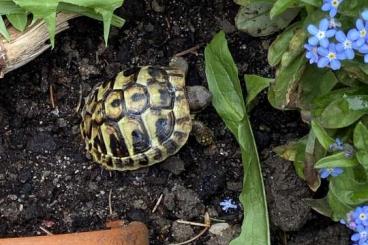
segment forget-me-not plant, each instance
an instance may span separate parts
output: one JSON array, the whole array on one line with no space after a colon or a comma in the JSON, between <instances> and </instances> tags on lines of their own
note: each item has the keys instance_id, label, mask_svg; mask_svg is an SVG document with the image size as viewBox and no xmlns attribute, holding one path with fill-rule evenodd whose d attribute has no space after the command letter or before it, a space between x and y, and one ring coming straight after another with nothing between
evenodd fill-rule
<instances>
[{"instance_id":1,"label":"forget-me-not plant","mask_svg":"<svg viewBox=\"0 0 368 245\"><path fill-rule=\"evenodd\" d=\"M327 48L329 44L329 38L333 37L335 34L336 30L334 29L328 29L329 27L329 23L328 19L325 18L320 21L318 29L315 25L310 24L307 28L308 32L313 36L309 37L308 42L309 44L314 46L319 45L325 48Z\"/></svg>"},{"instance_id":2,"label":"forget-me-not plant","mask_svg":"<svg viewBox=\"0 0 368 245\"><path fill-rule=\"evenodd\" d=\"M324 11L329 12L329 14L332 18L333 17L337 14L337 9L343 0L323 0L323 4L321 8Z\"/></svg>"}]
</instances>

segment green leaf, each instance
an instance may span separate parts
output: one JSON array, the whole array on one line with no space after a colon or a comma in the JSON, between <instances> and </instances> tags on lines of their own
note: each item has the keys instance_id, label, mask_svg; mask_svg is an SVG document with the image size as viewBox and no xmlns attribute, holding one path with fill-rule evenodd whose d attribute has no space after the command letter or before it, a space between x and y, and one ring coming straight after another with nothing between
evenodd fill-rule
<instances>
[{"instance_id":1,"label":"green leaf","mask_svg":"<svg viewBox=\"0 0 368 245\"><path fill-rule=\"evenodd\" d=\"M10 36L8 32L2 17L0 14L0 33L5 39L9 41L10 40Z\"/></svg>"},{"instance_id":2,"label":"green leaf","mask_svg":"<svg viewBox=\"0 0 368 245\"><path fill-rule=\"evenodd\" d=\"M364 123L359 122L356 126L354 130L354 137L353 142L354 140L354 145L357 151L356 156L361 165L364 167L368 175L368 129L362 124Z\"/></svg>"},{"instance_id":3,"label":"green leaf","mask_svg":"<svg viewBox=\"0 0 368 245\"><path fill-rule=\"evenodd\" d=\"M315 119L325 128L341 128L346 127L352 124L365 114L368 112L368 92L366 87L359 87L355 88L347 89L342 89L334 91L324 96L319 97L313 101L312 110L312 114Z\"/></svg>"},{"instance_id":4,"label":"green leaf","mask_svg":"<svg viewBox=\"0 0 368 245\"><path fill-rule=\"evenodd\" d=\"M238 141L241 147L244 172L243 189L240 198L244 208L244 216L241 234L239 237L231 241L230 245L250 245L259 244L270 245L270 236L267 207L258 154L249 120L247 116L243 97L236 67L229 51L225 37L224 32L219 32L205 49L205 56L206 74L209 88L213 96L213 104L216 110L234 135Z\"/></svg>"},{"instance_id":5,"label":"green leaf","mask_svg":"<svg viewBox=\"0 0 368 245\"><path fill-rule=\"evenodd\" d=\"M11 0L1 0L0 3L0 15L17 14L23 14L26 12L23 9L18 6Z\"/></svg>"},{"instance_id":6,"label":"green leaf","mask_svg":"<svg viewBox=\"0 0 368 245\"><path fill-rule=\"evenodd\" d=\"M21 14L8 14L7 17L9 21L14 27L15 28L20 31L24 31L27 24L28 19L28 15L25 13Z\"/></svg>"},{"instance_id":7,"label":"green leaf","mask_svg":"<svg viewBox=\"0 0 368 245\"><path fill-rule=\"evenodd\" d=\"M234 0L235 3L239 5L246 6L250 4L250 3L257 2L272 3L273 3L277 0Z\"/></svg>"},{"instance_id":8,"label":"green leaf","mask_svg":"<svg viewBox=\"0 0 368 245\"><path fill-rule=\"evenodd\" d=\"M323 147L324 149L328 150L330 145L334 143L334 141L322 127L319 123L314 120L313 119L311 123L312 129L313 131L318 140Z\"/></svg>"},{"instance_id":9,"label":"green leaf","mask_svg":"<svg viewBox=\"0 0 368 245\"><path fill-rule=\"evenodd\" d=\"M289 46L290 41L295 34L296 29L299 27L300 23L298 22L288 27L284 32L277 36L277 37L270 46L268 52L268 61L271 66L276 66L281 60L282 56L287 50Z\"/></svg>"},{"instance_id":10,"label":"green leaf","mask_svg":"<svg viewBox=\"0 0 368 245\"><path fill-rule=\"evenodd\" d=\"M307 183L311 190L316 191L319 187L321 183L320 178L316 170L314 169L315 159L319 159L316 153L319 145L317 141L313 131L311 130L310 129L306 143L304 161L304 173L305 179Z\"/></svg>"},{"instance_id":11,"label":"green leaf","mask_svg":"<svg viewBox=\"0 0 368 245\"><path fill-rule=\"evenodd\" d=\"M360 16L360 14L364 9L368 8L368 4L366 1L358 0L350 0L348 1L343 1L339 7L339 9L342 14L350 16L355 18L359 16Z\"/></svg>"},{"instance_id":12,"label":"green leaf","mask_svg":"<svg viewBox=\"0 0 368 245\"><path fill-rule=\"evenodd\" d=\"M47 25L51 43L52 47L54 47L55 41L56 18L56 12L58 4L58 0L45 0L41 1L25 0L14 0L14 2L22 8L27 10L31 12L33 15L35 19L40 18L44 20Z\"/></svg>"},{"instance_id":13,"label":"green leaf","mask_svg":"<svg viewBox=\"0 0 368 245\"><path fill-rule=\"evenodd\" d=\"M322 96L330 92L338 82L333 72L327 69L321 69L313 65L308 65L304 72L302 76L300 81L299 92L299 96L298 107L304 110L310 110L311 105L313 100L318 96Z\"/></svg>"},{"instance_id":14,"label":"green leaf","mask_svg":"<svg viewBox=\"0 0 368 245\"><path fill-rule=\"evenodd\" d=\"M281 145L273 148L273 152L274 152L280 157L286 160L291 161L295 161L297 151L298 143L299 142L291 141L284 145Z\"/></svg>"},{"instance_id":15,"label":"green leaf","mask_svg":"<svg viewBox=\"0 0 368 245\"><path fill-rule=\"evenodd\" d=\"M272 19L277 16L284 12L289 8L293 6L295 4L295 0L277 0L274 4L270 12L270 18Z\"/></svg>"},{"instance_id":16,"label":"green leaf","mask_svg":"<svg viewBox=\"0 0 368 245\"><path fill-rule=\"evenodd\" d=\"M289 40L289 44L288 49L282 56L281 61L281 66L282 68L290 66L292 62L301 55L304 57L305 48L304 47L305 42L307 38L307 34L304 29L298 27L295 31L294 36Z\"/></svg>"},{"instance_id":17,"label":"green leaf","mask_svg":"<svg viewBox=\"0 0 368 245\"><path fill-rule=\"evenodd\" d=\"M300 2L310 5L315 6L313 7L318 7L318 9L321 5L321 0L300 0Z\"/></svg>"},{"instance_id":18,"label":"green leaf","mask_svg":"<svg viewBox=\"0 0 368 245\"><path fill-rule=\"evenodd\" d=\"M283 67L278 69L274 83L272 83L269 89L268 96L269 101L273 107L280 109L284 109L289 106L291 107L295 107L295 95L298 85L300 79L303 73L305 66L306 61L304 55L300 55L294 62L287 67Z\"/></svg>"},{"instance_id":19,"label":"green leaf","mask_svg":"<svg viewBox=\"0 0 368 245\"><path fill-rule=\"evenodd\" d=\"M233 60L227 45L224 32L219 32L213 39L210 44L206 47L205 52L206 67L205 67L207 79L213 82L209 83L209 88L212 92L213 96L212 103L221 117L226 121L241 122L246 113L239 80L237 68Z\"/></svg>"},{"instance_id":20,"label":"green leaf","mask_svg":"<svg viewBox=\"0 0 368 245\"><path fill-rule=\"evenodd\" d=\"M328 203L328 201L326 197L325 198L319 199L304 199L307 204L312 207L312 209L321 214L325 216L330 217L332 216L332 211Z\"/></svg>"},{"instance_id":21,"label":"green leaf","mask_svg":"<svg viewBox=\"0 0 368 245\"><path fill-rule=\"evenodd\" d=\"M349 167L353 167L359 164L356 158L352 157L353 158L346 158L343 151L338 153L334 154L320 159L315 165L315 168L330 168L341 167L345 168Z\"/></svg>"},{"instance_id":22,"label":"green leaf","mask_svg":"<svg viewBox=\"0 0 368 245\"><path fill-rule=\"evenodd\" d=\"M268 3L257 2L253 2L249 4L240 8L238 13L235 19L235 23L238 30L245 32L254 37L265 36L272 34L284 28L295 18L299 11L299 9L291 9L287 11L281 15L271 20L269 16L269 11L271 10L272 4Z\"/></svg>"},{"instance_id":23,"label":"green leaf","mask_svg":"<svg viewBox=\"0 0 368 245\"><path fill-rule=\"evenodd\" d=\"M256 75L245 75L244 78L246 85L247 91L247 95L246 104L249 105L256 97L261 91L268 87L271 81L273 81L273 79L261 77Z\"/></svg>"}]
</instances>

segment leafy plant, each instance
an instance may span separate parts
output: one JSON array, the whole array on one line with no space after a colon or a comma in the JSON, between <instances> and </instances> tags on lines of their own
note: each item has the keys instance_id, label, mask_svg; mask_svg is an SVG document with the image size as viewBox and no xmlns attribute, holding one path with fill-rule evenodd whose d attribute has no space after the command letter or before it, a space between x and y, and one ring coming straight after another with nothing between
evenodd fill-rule
<instances>
[{"instance_id":1,"label":"leafy plant","mask_svg":"<svg viewBox=\"0 0 368 245\"><path fill-rule=\"evenodd\" d=\"M236 138L241 148L244 172L243 189L240 198L244 208L244 216L241 235L230 243L232 245L249 245L260 244L265 245L270 244L269 223L265 193L257 150L247 113L246 105L243 97L237 69L227 45L224 32L219 32L207 46L205 50L205 55L206 75L210 91L213 95L213 105L227 126ZM256 78L252 76L250 80L252 81L251 89L247 90L251 95L247 101L249 103L262 88L268 85L269 80L258 82Z\"/></svg>"},{"instance_id":2,"label":"leafy plant","mask_svg":"<svg viewBox=\"0 0 368 245\"><path fill-rule=\"evenodd\" d=\"M239 11L239 17L245 7L256 6L263 3L270 10L262 14L268 15L269 23L290 11L297 9L299 14L297 18L277 36L268 51L268 63L276 69L275 77L270 83L268 91L268 98L273 107L284 110L296 109L300 111L304 121L311 124L311 130L306 137L275 149L280 156L292 161L299 176L305 180L313 191L317 190L321 183L321 178L328 179L328 192L325 198L309 202L313 208L336 221L344 219L348 226L352 219L348 214L352 210L368 203L368 90L368 2L359 0L238 0L234 1L242 6ZM258 18L253 25L261 28L259 32L268 32ZM251 21L250 17L244 17L243 22ZM248 29L238 28L252 34ZM278 30L285 28L280 26ZM357 228L352 229L357 232Z\"/></svg>"},{"instance_id":3,"label":"leafy plant","mask_svg":"<svg viewBox=\"0 0 368 245\"><path fill-rule=\"evenodd\" d=\"M90 0L45 0L41 1L23 0L0 0L0 34L8 40L10 40L10 36L4 22L4 17L8 18L7 19L14 28L20 31L24 31L24 30L30 22L30 17L31 15L34 21L40 19L44 20L47 24L52 46L54 46L55 29L56 21L56 15L58 12L73 13L86 16L103 21L104 29L104 38L106 44L109 35L110 25L121 27L125 21L121 18L113 14L114 10L123 4L124 0L88 1Z\"/></svg>"}]
</instances>

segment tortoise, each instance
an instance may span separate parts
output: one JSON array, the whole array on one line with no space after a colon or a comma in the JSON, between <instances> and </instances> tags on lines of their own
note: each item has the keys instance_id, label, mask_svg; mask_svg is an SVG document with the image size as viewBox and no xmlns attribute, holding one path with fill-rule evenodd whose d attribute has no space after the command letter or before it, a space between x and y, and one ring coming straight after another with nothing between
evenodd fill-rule
<instances>
[{"instance_id":1,"label":"tortoise","mask_svg":"<svg viewBox=\"0 0 368 245\"><path fill-rule=\"evenodd\" d=\"M213 145L213 132L199 121L194 120L193 113L199 112L211 102L211 94L204 86L185 86L185 78L188 68L186 61L182 57L172 58L169 67L151 66L136 67L128 69L117 74L115 80L97 84L87 97L81 114L82 118L80 126L82 137L85 141L86 149L90 154L95 162L100 163L105 169L124 171L146 167L161 162L170 156L175 154L186 142L191 131L200 144L207 146Z\"/></svg>"}]
</instances>

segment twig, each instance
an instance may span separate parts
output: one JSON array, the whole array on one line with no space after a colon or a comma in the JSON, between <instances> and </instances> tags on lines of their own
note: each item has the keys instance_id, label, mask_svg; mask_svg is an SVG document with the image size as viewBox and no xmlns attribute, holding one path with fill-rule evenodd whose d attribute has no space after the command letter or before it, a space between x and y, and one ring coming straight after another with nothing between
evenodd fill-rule
<instances>
[{"instance_id":1,"label":"twig","mask_svg":"<svg viewBox=\"0 0 368 245\"><path fill-rule=\"evenodd\" d=\"M162 200L163 196L163 194L161 194L156 203L152 211L153 214L157 209Z\"/></svg>"},{"instance_id":2,"label":"twig","mask_svg":"<svg viewBox=\"0 0 368 245\"><path fill-rule=\"evenodd\" d=\"M210 228L211 224L210 217L208 213L206 212L204 216L204 223L200 225L206 227L199 233L194 237L186 241L179 243L172 243L168 245L182 245L187 244L197 239L201 236ZM192 223L196 225L200 224L201 223L189 222L188 223L188 224ZM177 222L179 222L178 220Z\"/></svg>"},{"instance_id":3,"label":"twig","mask_svg":"<svg viewBox=\"0 0 368 245\"><path fill-rule=\"evenodd\" d=\"M200 47L201 46L197 45L195 46L183 51L176 54L173 56L178 57L183 56L189 53L194 53L192 54L198 55L198 53L196 52Z\"/></svg>"},{"instance_id":4,"label":"twig","mask_svg":"<svg viewBox=\"0 0 368 245\"><path fill-rule=\"evenodd\" d=\"M55 108L54 94L53 89L53 85L51 84L50 83L49 90L50 101L53 109Z\"/></svg>"},{"instance_id":5,"label":"twig","mask_svg":"<svg viewBox=\"0 0 368 245\"><path fill-rule=\"evenodd\" d=\"M53 233L52 233L45 228L41 226L39 226L40 229L48 235L53 235Z\"/></svg>"},{"instance_id":6,"label":"twig","mask_svg":"<svg viewBox=\"0 0 368 245\"><path fill-rule=\"evenodd\" d=\"M112 203L111 199L112 195L112 189L110 189L108 198L109 204L109 210L111 217L113 213L112 207Z\"/></svg>"},{"instance_id":7,"label":"twig","mask_svg":"<svg viewBox=\"0 0 368 245\"><path fill-rule=\"evenodd\" d=\"M78 103L76 109L75 108L76 113L78 113L82 104L83 95L82 86L80 83L79 96L79 98Z\"/></svg>"},{"instance_id":8,"label":"twig","mask_svg":"<svg viewBox=\"0 0 368 245\"><path fill-rule=\"evenodd\" d=\"M210 225L203 223L194 222L182 220L177 220L176 222L183 224L189 224L187 225L198 226L207 227Z\"/></svg>"}]
</instances>

